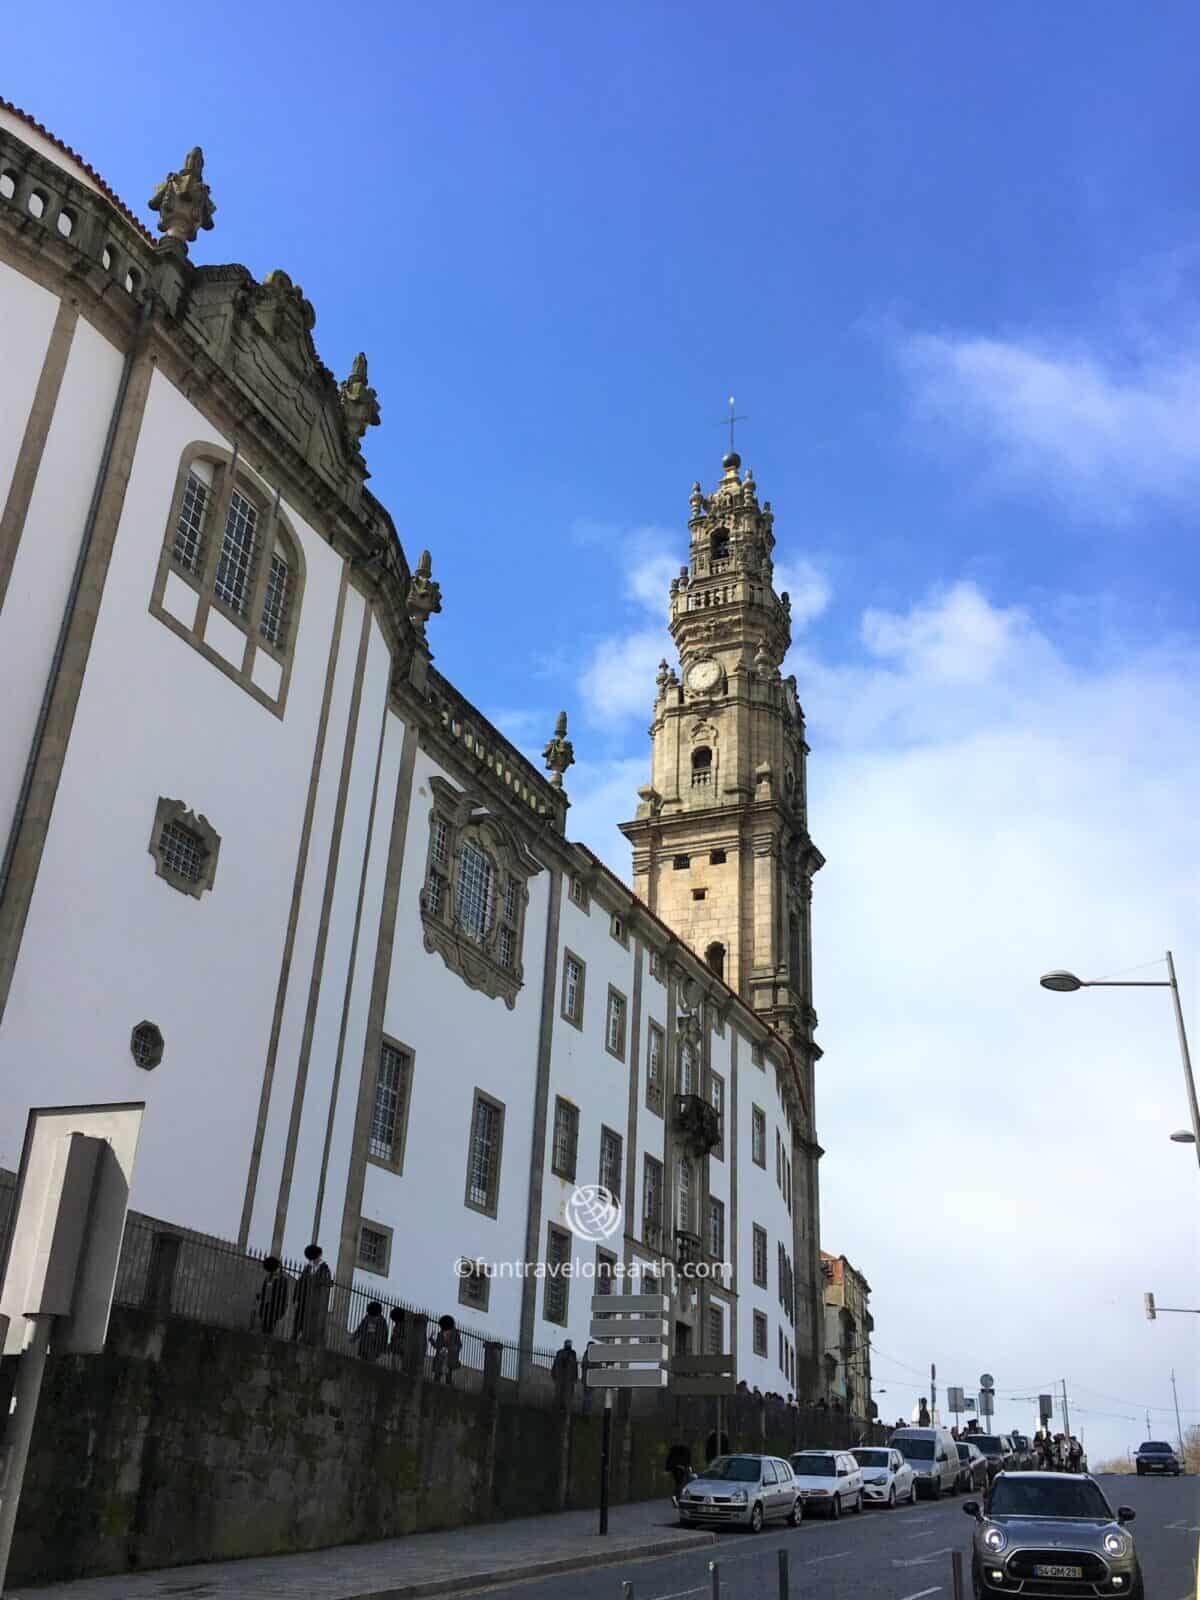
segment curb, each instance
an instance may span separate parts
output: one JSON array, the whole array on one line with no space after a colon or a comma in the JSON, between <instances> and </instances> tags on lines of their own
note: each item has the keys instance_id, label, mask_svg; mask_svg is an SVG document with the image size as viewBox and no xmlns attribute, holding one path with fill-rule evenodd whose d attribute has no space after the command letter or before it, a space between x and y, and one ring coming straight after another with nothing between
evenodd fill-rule
<instances>
[{"instance_id":1,"label":"curb","mask_svg":"<svg viewBox=\"0 0 1200 1600\"><path fill-rule=\"evenodd\" d=\"M550 1560L529 1562L522 1565L462 1574L449 1578L360 1592L343 1600L420 1600L425 1597L450 1595L534 1580L553 1575L588 1568L603 1568L627 1560L636 1560L707 1547L717 1543L717 1536L710 1532L698 1532L665 1543L661 1540L641 1542L615 1549L610 1556L598 1551Z\"/></svg>"}]
</instances>

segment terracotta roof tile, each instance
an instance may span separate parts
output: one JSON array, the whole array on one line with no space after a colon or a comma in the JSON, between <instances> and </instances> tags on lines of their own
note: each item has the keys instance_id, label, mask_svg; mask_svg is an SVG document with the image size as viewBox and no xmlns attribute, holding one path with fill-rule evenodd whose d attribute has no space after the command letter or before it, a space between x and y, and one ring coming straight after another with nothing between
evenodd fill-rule
<instances>
[{"instance_id":1,"label":"terracotta roof tile","mask_svg":"<svg viewBox=\"0 0 1200 1600\"><path fill-rule=\"evenodd\" d=\"M89 163L76 151L60 139L29 113L0 96L0 108L17 117L67 156L85 172L101 192L137 230L150 244L156 243L154 237L141 221Z\"/></svg>"}]
</instances>

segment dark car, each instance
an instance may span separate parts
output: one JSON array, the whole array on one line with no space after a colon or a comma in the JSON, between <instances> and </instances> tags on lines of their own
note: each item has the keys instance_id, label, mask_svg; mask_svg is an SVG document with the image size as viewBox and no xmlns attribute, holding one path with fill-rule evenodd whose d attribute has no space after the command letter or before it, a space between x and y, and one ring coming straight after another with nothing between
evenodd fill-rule
<instances>
[{"instance_id":1,"label":"dark car","mask_svg":"<svg viewBox=\"0 0 1200 1600\"><path fill-rule=\"evenodd\" d=\"M994 1479L999 1472L1015 1469L1015 1454L1008 1439L1003 1436L974 1433L969 1436L969 1442L976 1445L986 1459L989 1480Z\"/></svg>"},{"instance_id":2,"label":"dark car","mask_svg":"<svg viewBox=\"0 0 1200 1600\"><path fill-rule=\"evenodd\" d=\"M1137 1474L1160 1473L1178 1476L1181 1470L1181 1462L1173 1449L1168 1443L1161 1441L1148 1441L1139 1446L1134 1459Z\"/></svg>"},{"instance_id":3,"label":"dark car","mask_svg":"<svg viewBox=\"0 0 1200 1600\"><path fill-rule=\"evenodd\" d=\"M1136 1515L1128 1506L1114 1512L1096 1481L1088 1476L1053 1473L1004 1473L995 1477L982 1509L977 1501L968 1501L963 1509L976 1518L972 1559L972 1578L975 1600L996 1596L1046 1597L1126 1595L1132 1600L1144 1600L1144 1586L1132 1536L1125 1527Z\"/></svg>"},{"instance_id":4,"label":"dark car","mask_svg":"<svg viewBox=\"0 0 1200 1600\"><path fill-rule=\"evenodd\" d=\"M972 1439L957 1441L957 1450L960 1460L959 1489L964 1492L985 1491L989 1481L987 1461Z\"/></svg>"}]
</instances>

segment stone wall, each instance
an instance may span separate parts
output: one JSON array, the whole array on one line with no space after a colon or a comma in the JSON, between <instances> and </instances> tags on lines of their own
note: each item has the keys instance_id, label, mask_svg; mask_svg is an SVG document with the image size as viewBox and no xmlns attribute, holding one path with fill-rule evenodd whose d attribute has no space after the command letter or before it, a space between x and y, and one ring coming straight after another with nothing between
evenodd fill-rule
<instances>
[{"instance_id":1,"label":"stone wall","mask_svg":"<svg viewBox=\"0 0 1200 1600\"><path fill-rule=\"evenodd\" d=\"M40 1582L200 1561L303 1550L598 1503L602 1409L570 1415L506 1399L503 1382L482 1395L456 1391L324 1350L120 1308L113 1312L108 1348L102 1356L50 1358L10 1568L13 1583ZM670 1491L664 1463L671 1444L688 1443L697 1466L703 1462L716 1404L638 1396L638 1414L619 1404L614 1420L612 1501L660 1497ZM811 1418L780 1405L747 1399L729 1403L727 1430L733 1447L788 1452L799 1443L850 1442L848 1418ZM0 1414L6 1413L16 1361L0 1362Z\"/></svg>"}]
</instances>

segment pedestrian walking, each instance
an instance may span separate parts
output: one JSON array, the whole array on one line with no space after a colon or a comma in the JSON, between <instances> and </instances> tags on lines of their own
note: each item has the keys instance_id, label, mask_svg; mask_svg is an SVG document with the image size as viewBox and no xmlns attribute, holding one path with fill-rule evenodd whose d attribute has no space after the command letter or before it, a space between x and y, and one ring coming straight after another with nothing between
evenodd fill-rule
<instances>
[{"instance_id":1,"label":"pedestrian walking","mask_svg":"<svg viewBox=\"0 0 1200 1600\"><path fill-rule=\"evenodd\" d=\"M391 1330L387 1348L387 1356L388 1364L397 1370L403 1370L404 1363L405 1321L405 1311L400 1307L394 1306L389 1313L389 1319Z\"/></svg>"},{"instance_id":2,"label":"pedestrian walking","mask_svg":"<svg viewBox=\"0 0 1200 1600\"><path fill-rule=\"evenodd\" d=\"M292 1339L316 1345L324 1345L331 1283L331 1271L324 1261L322 1248L314 1242L304 1249L306 1264L300 1275L295 1291Z\"/></svg>"},{"instance_id":3,"label":"pedestrian walking","mask_svg":"<svg viewBox=\"0 0 1200 1600\"><path fill-rule=\"evenodd\" d=\"M264 1279L256 1295L255 1308L255 1321L264 1332L270 1334L286 1312L289 1295L289 1287L287 1275L283 1273L281 1261L272 1255L263 1259Z\"/></svg>"},{"instance_id":4,"label":"pedestrian walking","mask_svg":"<svg viewBox=\"0 0 1200 1600\"><path fill-rule=\"evenodd\" d=\"M364 1360L372 1362L376 1361L388 1345L388 1325L383 1316L382 1305L378 1302L368 1303L366 1314L360 1323L353 1336L358 1355Z\"/></svg>"},{"instance_id":5,"label":"pedestrian walking","mask_svg":"<svg viewBox=\"0 0 1200 1600\"><path fill-rule=\"evenodd\" d=\"M557 1402L560 1409L569 1410L578 1376L578 1360L570 1339L566 1339L554 1358L551 1371L555 1386Z\"/></svg>"},{"instance_id":6,"label":"pedestrian walking","mask_svg":"<svg viewBox=\"0 0 1200 1600\"><path fill-rule=\"evenodd\" d=\"M433 1355L433 1379L451 1385L454 1373L460 1365L461 1337L452 1316L445 1314L439 1320L437 1334L431 1334L429 1342Z\"/></svg>"}]
</instances>

